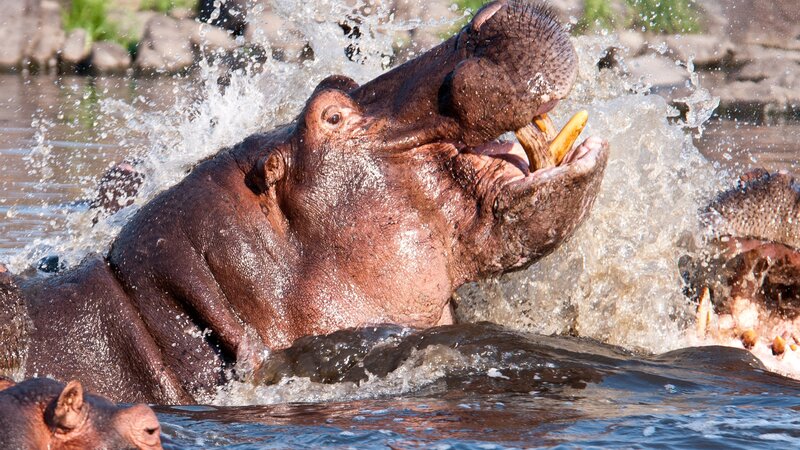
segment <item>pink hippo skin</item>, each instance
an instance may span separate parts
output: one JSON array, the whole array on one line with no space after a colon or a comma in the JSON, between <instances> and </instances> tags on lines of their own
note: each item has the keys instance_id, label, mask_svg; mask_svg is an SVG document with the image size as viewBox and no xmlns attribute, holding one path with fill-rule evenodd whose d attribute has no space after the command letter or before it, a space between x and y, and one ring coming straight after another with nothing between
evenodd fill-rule
<instances>
[{"instance_id":1,"label":"pink hippo skin","mask_svg":"<svg viewBox=\"0 0 800 450\"><path fill-rule=\"evenodd\" d=\"M137 405L127 408L118 407L102 397L84 393L80 383L74 380L65 385L49 379L35 378L15 385L7 380L0 379L0 449L19 450L77 450L106 449L110 450L131 449L152 450L161 449L159 423L153 411L145 405Z\"/></svg>"},{"instance_id":2,"label":"pink hippo skin","mask_svg":"<svg viewBox=\"0 0 800 450\"><path fill-rule=\"evenodd\" d=\"M546 8L528 2L509 0L488 4L458 34L421 56L361 86L344 76L331 76L320 83L295 121L271 132L255 135L197 165L182 182L162 193L138 211L114 241L108 256L90 256L77 267L46 279L11 280L0 308L26 310L30 320L7 332L19 343L4 350L26 357L4 358L17 364L26 374L45 373L61 380L79 378L92 390L120 402L190 403L207 399L242 368L255 365L265 349L284 349L300 337L371 324L390 323L423 328L451 322L449 303L452 293L463 283L525 268L562 244L587 217L599 189L609 150L604 140L592 137L569 151L559 166L531 167L520 144L496 141L503 134L525 128L567 96L577 75L577 56L568 34ZM529 151L546 152L553 136L534 129Z\"/></svg>"}]
</instances>

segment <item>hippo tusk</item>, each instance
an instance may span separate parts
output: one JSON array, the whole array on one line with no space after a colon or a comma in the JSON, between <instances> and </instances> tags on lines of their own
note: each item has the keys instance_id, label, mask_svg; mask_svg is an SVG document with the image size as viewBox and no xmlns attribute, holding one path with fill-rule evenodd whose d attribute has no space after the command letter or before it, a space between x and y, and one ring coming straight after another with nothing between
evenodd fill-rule
<instances>
[{"instance_id":1,"label":"hippo tusk","mask_svg":"<svg viewBox=\"0 0 800 450\"><path fill-rule=\"evenodd\" d=\"M545 113L535 118L533 122L519 129L515 133L528 158L532 172L540 169L554 167L560 165L566 155L573 147L576 141L588 122L588 111L580 111L573 116L557 135L551 118Z\"/></svg>"},{"instance_id":2,"label":"hippo tusk","mask_svg":"<svg viewBox=\"0 0 800 450\"><path fill-rule=\"evenodd\" d=\"M541 169L556 167L556 162L548 150L547 145L548 137L545 130L533 124L529 124L515 132L516 137L525 151L529 162L531 173Z\"/></svg>"},{"instance_id":3,"label":"hippo tusk","mask_svg":"<svg viewBox=\"0 0 800 450\"><path fill-rule=\"evenodd\" d=\"M577 139L585 127L588 121L588 111L582 110L575 114L563 128L551 143L549 149L550 154L553 155L556 165L560 164L566 155L573 147Z\"/></svg>"},{"instance_id":4,"label":"hippo tusk","mask_svg":"<svg viewBox=\"0 0 800 450\"><path fill-rule=\"evenodd\" d=\"M696 320L696 330L698 337L702 338L706 336L709 330L709 326L712 320L713 310L711 303L709 288L705 287L702 292L697 309Z\"/></svg>"}]
</instances>

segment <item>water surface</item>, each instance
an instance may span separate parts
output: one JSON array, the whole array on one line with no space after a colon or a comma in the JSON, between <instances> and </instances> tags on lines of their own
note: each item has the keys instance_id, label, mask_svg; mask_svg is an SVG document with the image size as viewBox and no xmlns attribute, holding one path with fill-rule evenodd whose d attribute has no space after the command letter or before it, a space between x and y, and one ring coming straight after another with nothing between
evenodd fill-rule
<instances>
[{"instance_id":1,"label":"water surface","mask_svg":"<svg viewBox=\"0 0 800 450\"><path fill-rule=\"evenodd\" d=\"M701 138L691 138L695 132L676 123L666 102L634 91L614 74L597 75L592 59L602 44L586 39L578 50L585 62L574 98L554 115L561 122L578 106L591 109L590 131L611 138L614 152L596 211L574 240L530 270L463 289L463 316L502 323L504 328L458 328L430 336L438 345L411 350L386 374L324 384L294 367L272 385L231 384L203 407L156 406L169 448L519 448L536 446L599 447L634 446L751 448L800 445L800 384L768 372L747 352L715 347L649 356L688 345L685 333L693 306L682 294L676 262L682 251L677 238L691 229L697 207L717 188L751 167L798 170L797 125L764 126L726 122L710 123ZM141 204L178 180L197 161L251 133L289 120L321 76L342 71L362 81L380 72L380 65L357 64L321 51L319 60L297 68L276 63L264 77L235 77L227 91L220 90L211 71L191 79L149 80L0 76L0 258L18 271L48 254L58 254L74 265L89 251L104 251L116 231ZM111 164L126 159L138 162L149 178L135 205L92 226L86 200L93 197L97 179ZM526 332L575 334L592 339L546 338Z\"/></svg>"}]
</instances>

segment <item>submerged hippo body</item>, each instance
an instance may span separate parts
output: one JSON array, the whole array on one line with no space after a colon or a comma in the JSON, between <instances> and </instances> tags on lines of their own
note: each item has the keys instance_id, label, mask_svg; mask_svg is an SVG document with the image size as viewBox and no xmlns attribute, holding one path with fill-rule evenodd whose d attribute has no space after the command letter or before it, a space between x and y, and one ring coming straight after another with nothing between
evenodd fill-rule
<instances>
[{"instance_id":1,"label":"submerged hippo body","mask_svg":"<svg viewBox=\"0 0 800 450\"><path fill-rule=\"evenodd\" d=\"M711 233L707 254L700 264L695 264L695 275L691 282L697 289L708 288L709 306L719 315L714 322L706 324L715 332L741 337L745 346L752 347L759 341L771 346L777 341L775 353L784 353L789 345L800 343L800 182L785 172L772 173L762 170L754 170L744 175L737 186L719 194L701 213L703 223ZM700 322L707 322L708 313L701 311L707 315Z\"/></svg>"},{"instance_id":2,"label":"submerged hippo body","mask_svg":"<svg viewBox=\"0 0 800 450\"><path fill-rule=\"evenodd\" d=\"M25 450L108 449L129 449L156 450L161 448L159 423L153 411L145 405L137 405L127 408L121 408L101 397L84 393L81 383L73 381L65 385L50 379L36 378L15 385L0 378L0 448Z\"/></svg>"},{"instance_id":3,"label":"submerged hippo body","mask_svg":"<svg viewBox=\"0 0 800 450\"><path fill-rule=\"evenodd\" d=\"M593 137L571 151L559 166L530 171L520 145L495 141L502 134L522 128L551 109L568 94L576 75L576 54L560 24L543 8L517 0L487 4L460 33L427 53L361 86L344 76L329 77L318 86L296 121L267 134L258 134L198 165L183 181L146 204L124 228L106 257L91 256L78 267L45 281L17 281L30 319L24 373L48 375L60 379L82 378L89 388L117 400L186 403L207 398L238 369L254 364L265 349L285 348L299 337L368 324L393 323L422 328L450 322L448 302L453 291L464 282L525 267L555 249L584 220L599 189L608 153L606 142Z\"/></svg>"}]
</instances>

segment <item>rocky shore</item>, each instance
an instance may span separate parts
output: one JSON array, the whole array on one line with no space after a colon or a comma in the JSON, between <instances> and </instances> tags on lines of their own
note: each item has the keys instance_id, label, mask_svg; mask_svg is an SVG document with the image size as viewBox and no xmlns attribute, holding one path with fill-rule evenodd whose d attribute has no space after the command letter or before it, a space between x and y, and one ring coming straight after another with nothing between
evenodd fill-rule
<instances>
[{"instance_id":1,"label":"rocky shore","mask_svg":"<svg viewBox=\"0 0 800 450\"><path fill-rule=\"evenodd\" d=\"M139 76L169 75L188 72L203 58L223 58L235 62L237 58L270 57L287 61L298 61L313 57L313 46L272 3L249 0L200 0L196 9L173 8L168 14L141 10L143 0L109 0L108 15L134 44L128 48L115 41L92 41L90 33L82 28L65 29L62 18L70 4L68 0L0 0L5 15L0 22L0 72L46 73L125 74ZM761 122L800 118L800 12L794 0L763 2L755 0L710 0L702 3L702 34L660 35L626 29L615 30L620 44L608 49L609 58L604 63L630 73L634 80L653 87L653 91L674 100L687 95L690 72L684 67L691 61L698 73L701 85L720 98L719 115ZM451 23L463 14L448 0L375 0L366 4L351 0L355 17L369 16L378 7L390 10L394 21L411 21L422 17ZM421 49L433 45L448 31L446 26L407 31L395 30L397 43L413 42ZM583 14L583 0L554 0L550 3L564 21L574 26ZM351 18L341 22L343 33L358 33ZM400 46L398 52L400 59L406 50Z\"/></svg>"}]
</instances>

